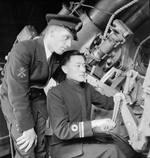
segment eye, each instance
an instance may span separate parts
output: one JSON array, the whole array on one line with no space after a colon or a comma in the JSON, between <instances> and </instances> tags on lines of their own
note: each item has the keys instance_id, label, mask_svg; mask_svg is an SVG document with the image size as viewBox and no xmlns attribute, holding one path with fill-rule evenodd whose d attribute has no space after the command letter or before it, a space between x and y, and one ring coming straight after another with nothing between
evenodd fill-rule
<instances>
[{"instance_id":1,"label":"eye","mask_svg":"<svg viewBox=\"0 0 150 158\"><path fill-rule=\"evenodd\" d=\"M67 36L63 36L65 37L62 39L67 40L71 37Z\"/></svg>"},{"instance_id":2,"label":"eye","mask_svg":"<svg viewBox=\"0 0 150 158\"><path fill-rule=\"evenodd\" d=\"M82 65L78 64L75 66L79 68L79 67Z\"/></svg>"},{"instance_id":3,"label":"eye","mask_svg":"<svg viewBox=\"0 0 150 158\"><path fill-rule=\"evenodd\" d=\"M86 65L84 64L79 64L75 65L79 68L82 67L86 68Z\"/></svg>"}]
</instances>

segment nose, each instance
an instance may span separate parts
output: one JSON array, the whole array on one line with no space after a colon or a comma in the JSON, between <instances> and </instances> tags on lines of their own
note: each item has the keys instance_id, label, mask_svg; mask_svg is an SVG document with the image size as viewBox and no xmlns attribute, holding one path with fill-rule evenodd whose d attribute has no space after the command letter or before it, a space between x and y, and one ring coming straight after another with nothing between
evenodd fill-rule
<instances>
[{"instance_id":1,"label":"nose","mask_svg":"<svg viewBox=\"0 0 150 158\"><path fill-rule=\"evenodd\" d=\"M82 65L80 68L81 73L82 72L86 72L86 70L85 66Z\"/></svg>"},{"instance_id":2,"label":"nose","mask_svg":"<svg viewBox=\"0 0 150 158\"><path fill-rule=\"evenodd\" d=\"M66 45L67 47L71 47L72 41L72 39L68 39L66 43Z\"/></svg>"}]
</instances>

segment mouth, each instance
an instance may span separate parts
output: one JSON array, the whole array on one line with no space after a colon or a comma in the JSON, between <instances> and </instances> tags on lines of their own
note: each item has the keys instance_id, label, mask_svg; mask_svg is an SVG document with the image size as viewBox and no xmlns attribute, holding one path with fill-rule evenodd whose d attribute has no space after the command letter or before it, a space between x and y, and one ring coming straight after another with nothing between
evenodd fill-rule
<instances>
[{"instance_id":1,"label":"mouth","mask_svg":"<svg viewBox=\"0 0 150 158\"><path fill-rule=\"evenodd\" d=\"M60 50L62 53L65 52L66 49L62 48Z\"/></svg>"},{"instance_id":2,"label":"mouth","mask_svg":"<svg viewBox=\"0 0 150 158\"><path fill-rule=\"evenodd\" d=\"M80 76L80 77L85 78L87 77L85 76L87 75L83 74L81 75Z\"/></svg>"},{"instance_id":3,"label":"mouth","mask_svg":"<svg viewBox=\"0 0 150 158\"><path fill-rule=\"evenodd\" d=\"M62 49L64 50L65 51L69 48L67 47Z\"/></svg>"},{"instance_id":4,"label":"mouth","mask_svg":"<svg viewBox=\"0 0 150 158\"><path fill-rule=\"evenodd\" d=\"M85 75L81 75L80 78L83 83L84 81L85 83L86 79Z\"/></svg>"},{"instance_id":5,"label":"mouth","mask_svg":"<svg viewBox=\"0 0 150 158\"><path fill-rule=\"evenodd\" d=\"M60 55L61 54L65 52L65 49L64 48L60 48L59 51Z\"/></svg>"}]
</instances>

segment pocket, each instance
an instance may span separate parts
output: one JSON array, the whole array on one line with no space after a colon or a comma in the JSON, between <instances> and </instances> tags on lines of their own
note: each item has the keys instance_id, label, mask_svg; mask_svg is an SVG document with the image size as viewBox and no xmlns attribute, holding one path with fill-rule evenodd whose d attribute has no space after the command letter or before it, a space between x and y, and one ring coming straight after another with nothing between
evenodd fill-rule
<instances>
[{"instance_id":1,"label":"pocket","mask_svg":"<svg viewBox=\"0 0 150 158\"><path fill-rule=\"evenodd\" d=\"M42 114L41 115L46 119L48 118L48 116L46 104L46 97L44 96L42 97L40 97L32 101L32 108L33 114L35 121L37 118L37 114L38 112Z\"/></svg>"}]
</instances>

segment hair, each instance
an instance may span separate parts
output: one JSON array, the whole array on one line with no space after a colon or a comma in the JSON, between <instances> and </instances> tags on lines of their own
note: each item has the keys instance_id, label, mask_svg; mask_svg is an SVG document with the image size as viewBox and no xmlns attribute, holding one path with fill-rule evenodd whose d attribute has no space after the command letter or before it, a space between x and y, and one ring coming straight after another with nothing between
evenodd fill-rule
<instances>
[{"instance_id":1,"label":"hair","mask_svg":"<svg viewBox=\"0 0 150 158\"><path fill-rule=\"evenodd\" d=\"M77 50L71 50L64 52L60 57L60 65L57 69L53 75L53 78L59 83L66 79L66 75L63 71L61 67L67 64L70 59L72 56L77 56L75 55L80 56L82 56L85 60L85 58L84 54L82 54Z\"/></svg>"},{"instance_id":2,"label":"hair","mask_svg":"<svg viewBox=\"0 0 150 158\"><path fill-rule=\"evenodd\" d=\"M85 60L85 58L84 54L81 53L77 50L70 50L68 51L67 51L63 53L60 65L62 66L66 65L66 64L70 59L72 56L82 56Z\"/></svg>"},{"instance_id":3,"label":"hair","mask_svg":"<svg viewBox=\"0 0 150 158\"><path fill-rule=\"evenodd\" d=\"M47 25L46 27L41 33L42 37L43 35L44 37L47 32L52 31L53 32L54 31L58 31L62 29L63 28L64 28L70 32L71 32L72 35L72 30L69 29L69 28L62 25Z\"/></svg>"}]
</instances>

